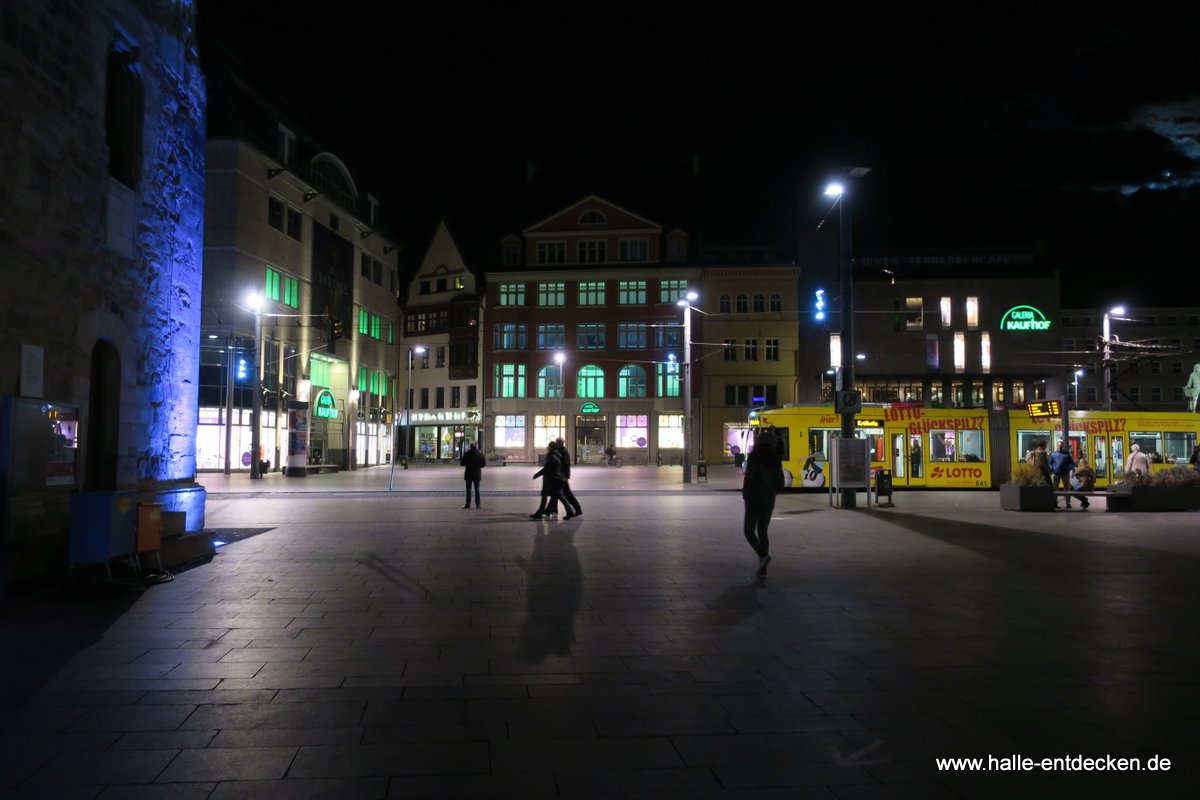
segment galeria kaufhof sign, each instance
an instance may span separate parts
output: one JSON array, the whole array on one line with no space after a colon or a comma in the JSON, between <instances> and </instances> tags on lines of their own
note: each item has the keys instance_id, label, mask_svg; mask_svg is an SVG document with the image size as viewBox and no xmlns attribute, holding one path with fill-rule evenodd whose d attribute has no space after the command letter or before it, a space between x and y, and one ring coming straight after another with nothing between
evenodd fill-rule
<instances>
[{"instance_id":1,"label":"galeria kaufhof sign","mask_svg":"<svg viewBox=\"0 0 1200 800\"><path fill-rule=\"evenodd\" d=\"M1000 330L1005 332L1012 331L1045 331L1050 328L1051 323L1044 313L1038 309L1028 305L1014 306L1004 313L1000 321Z\"/></svg>"}]
</instances>

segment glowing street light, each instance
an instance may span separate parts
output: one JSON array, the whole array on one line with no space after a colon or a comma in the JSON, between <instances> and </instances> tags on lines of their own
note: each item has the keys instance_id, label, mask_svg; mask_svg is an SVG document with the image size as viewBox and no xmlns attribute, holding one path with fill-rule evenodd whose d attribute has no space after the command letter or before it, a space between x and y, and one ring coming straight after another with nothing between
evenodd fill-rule
<instances>
[{"instance_id":1,"label":"glowing street light","mask_svg":"<svg viewBox=\"0 0 1200 800\"><path fill-rule=\"evenodd\" d=\"M563 415L563 398L565 393L564 374L564 363L566 359L566 355L564 351L557 351L553 357L558 367L558 420L562 427L561 434L565 440L567 432L565 418Z\"/></svg>"},{"instance_id":2,"label":"glowing street light","mask_svg":"<svg viewBox=\"0 0 1200 800\"><path fill-rule=\"evenodd\" d=\"M421 355L426 352L426 348L420 345L408 348L407 363L407 387L405 405L406 434L405 439L404 469L408 470L409 458L412 452L411 446L412 440L411 410L412 396L411 378L414 354Z\"/></svg>"},{"instance_id":3,"label":"glowing street light","mask_svg":"<svg viewBox=\"0 0 1200 800\"><path fill-rule=\"evenodd\" d=\"M1105 410L1112 410L1116 392L1112 372L1111 335L1111 329L1110 322L1111 318L1123 319L1126 310L1124 306L1115 306L1104 313L1103 318L1102 336L1103 342L1103 366L1106 402Z\"/></svg>"},{"instance_id":4,"label":"glowing street light","mask_svg":"<svg viewBox=\"0 0 1200 800\"><path fill-rule=\"evenodd\" d=\"M691 456L690 451L692 440L692 399L691 318L692 304L700 297L696 291L688 291L684 297L677 301L677 305L684 309L684 419L682 460L683 472L682 483L691 483Z\"/></svg>"},{"instance_id":5,"label":"glowing street light","mask_svg":"<svg viewBox=\"0 0 1200 800\"><path fill-rule=\"evenodd\" d=\"M261 408L262 404L262 386L261 355L262 319L263 297L255 292L246 297L246 303L255 316L254 341L252 351L252 362L253 376L252 387L250 476L252 480L261 478L260 443Z\"/></svg>"}]
</instances>

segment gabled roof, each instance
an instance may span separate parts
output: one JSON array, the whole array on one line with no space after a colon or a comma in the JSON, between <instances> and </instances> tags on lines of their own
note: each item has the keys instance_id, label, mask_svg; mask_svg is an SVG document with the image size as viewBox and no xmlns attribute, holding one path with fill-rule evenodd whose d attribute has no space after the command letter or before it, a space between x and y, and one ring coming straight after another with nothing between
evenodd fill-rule
<instances>
[{"instance_id":1,"label":"gabled roof","mask_svg":"<svg viewBox=\"0 0 1200 800\"><path fill-rule=\"evenodd\" d=\"M526 237L541 234L594 229L599 231L617 229L643 228L661 232L662 225L594 194L585 197L547 217L522 231ZM591 209L603 215L605 222L593 226L580 224L580 216Z\"/></svg>"}]
</instances>

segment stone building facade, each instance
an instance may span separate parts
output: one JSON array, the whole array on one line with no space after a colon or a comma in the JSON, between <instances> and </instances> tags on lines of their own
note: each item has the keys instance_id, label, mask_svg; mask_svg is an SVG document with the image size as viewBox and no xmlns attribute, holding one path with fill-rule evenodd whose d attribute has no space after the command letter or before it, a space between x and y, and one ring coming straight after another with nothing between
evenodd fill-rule
<instances>
[{"instance_id":1,"label":"stone building facade","mask_svg":"<svg viewBox=\"0 0 1200 800\"><path fill-rule=\"evenodd\" d=\"M0 26L0 137L5 177L0 183L0 261L7 289L0 296L0 394L5 402L0 462L3 531L0 540L0 583L30 582L67 567L72 497L77 493L134 492L138 500L162 502L165 510L185 511L188 530L198 530L204 523L204 491L194 481L199 319L202 261L206 86L194 39L195 3L185 0L99 0L82 4L7 3Z\"/></svg>"}]
</instances>

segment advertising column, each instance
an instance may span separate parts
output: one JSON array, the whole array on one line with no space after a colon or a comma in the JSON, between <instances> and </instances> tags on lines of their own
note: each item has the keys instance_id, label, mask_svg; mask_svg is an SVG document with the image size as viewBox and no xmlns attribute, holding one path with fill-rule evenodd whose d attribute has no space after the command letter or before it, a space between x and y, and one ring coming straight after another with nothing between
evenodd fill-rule
<instances>
[{"instance_id":1,"label":"advertising column","mask_svg":"<svg viewBox=\"0 0 1200 800\"><path fill-rule=\"evenodd\" d=\"M309 406L307 402L292 401L287 404L287 452L286 475L290 477L306 477L307 471L309 428L308 410Z\"/></svg>"}]
</instances>

